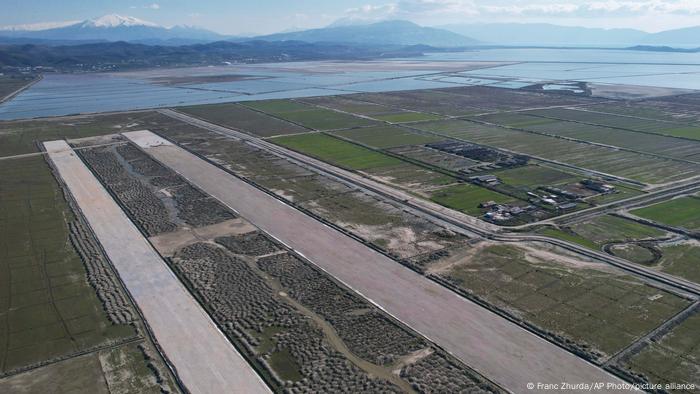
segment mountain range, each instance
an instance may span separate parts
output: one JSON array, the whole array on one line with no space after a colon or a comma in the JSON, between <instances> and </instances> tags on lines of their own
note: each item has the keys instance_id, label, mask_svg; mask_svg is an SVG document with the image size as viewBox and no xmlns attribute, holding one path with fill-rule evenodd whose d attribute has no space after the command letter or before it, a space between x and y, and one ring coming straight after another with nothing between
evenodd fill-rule
<instances>
[{"instance_id":1,"label":"mountain range","mask_svg":"<svg viewBox=\"0 0 700 394\"><path fill-rule=\"evenodd\" d=\"M457 33L442 29L427 27L423 27L408 21L394 20L390 21L383 21L369 24L349 25L340 25L334 24L324 28L274 34L256 37L256 39L268 41L285 41L290 40L310 42L340 42L366 44L375 43L386 45L427 45L439 47L459 47L477 44L477 41Z\"/></svg>"},{"instance_id":2,"label":"mountain range","mask_svg":"<svg viewBox=\"0 0 700 394\"><path fill-rule=\"evenodd\" d=\"M694 26L696 27L691 27L665 31L649 35L642 42L643 44L658 45L685 46L700 47L700 26Z\"/></svg>"},{"instance_id":3,"label":"mountain range","mask_svg":"<svg viewBox=\"0 0 700 394\"><path fill-rule=\"evenodd\" d=\"M470 36L484 43L496 45L552 45L557 46L594 45L621 46L639 43L648 33L639 30L629 29L603 29L562 26L548 24L520 23L495 23L491 24L462 24L441 26L441 28L461 34Z\"/></svg>"},{"instance_id":4,"label":"mountain range","mask_svg":"<svg viewBox=\"0 0 700 394\"><path fill-rule=\"evenodd\" d=\"M37 30L24 30L20 28L7 28L0 31L0 37L15 39L23 39L50 40L63 42L72 41L90 42L111 41L123 41L145 43L153 43L178 45L217 41L232 38L205 29L188 26L176 26L168 28L146 21L132 17L113 14L94 19L87 20L66 26Z\"/></svg>"},{"instance_id":5,"label":"mountain range","mask_svg":"<svg viewBox=\"0 0 700 394\"><path fill-rule=\"evenodd\" d=\"M692 47L700 47L700 26L652 33L634 29L610 29L583 27L563 26L548 24L524 23L495 23L491 24L458 24L438 26L442 29L471 37L483 43L493 45L526 46L534 45L543 46L598 46L622 47L638 45L660 45Z\"/></svg>"},{"instance_id":6,"label":"mountain range","mask_svg":"<svg viewBox=\"0 0 700 394\"><path fill-rule=\"evenodd\" d=\"M223 35L204 29L186 26L164 27L132 17L116 15L107 15L102 17L75 23L70 25L40 30L29 30L18 28L0 30L0 39L8 43L38 43L30 40L54 40L64 44L70 40L86 43L106 41L121 41L157 45L184 45L226 40L242 42L251 40L278 41L302 41L311 43L326 42L370 45L428 45L442 47L450 47L472 45L475 41L456 33L445 30L420 26L408 21L388 21L352 26L330 26L326 28L297 31L245 38ZM44 41L40 43L49 45L52 43Z\"/></svg>"},{"instance_id":7,"label":"mountain range","mask_svg":"<svg viewBox=\"0 0 700 394\"><path fill-rule=\"evenodd\" d=\"M309 43L331 43L373 45L396 45L400 46L425 45L444 48L484 45L515 46L591 46L602 47L661 46L700 47L700 26L653 33L632 29L609 29L561 26L549 24L515 23L469 24L456 24L433 27L424 27L408 21L395 20L375 22L346 19L341 19L324 28L294 31L251 37L239 37L223 35L205 29L188 26L165 27L129 16L107 15L99 18L65 24L58 27L35 29L25 26L0 29L0 44L27 44L60 45L123 41L152 45L178 46L221 41L243 42L253 40L274 42L281 41L301 41Z\"/></svg>"}]
</instances>

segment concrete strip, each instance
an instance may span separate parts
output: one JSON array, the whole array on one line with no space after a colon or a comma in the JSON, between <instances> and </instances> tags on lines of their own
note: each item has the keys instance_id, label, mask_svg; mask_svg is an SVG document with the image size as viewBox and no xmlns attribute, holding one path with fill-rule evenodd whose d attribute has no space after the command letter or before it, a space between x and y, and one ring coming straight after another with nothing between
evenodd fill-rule
<instances>
[{"instance_id":1,"label":"concrete strip","mask_svg":"<svg viewBox=\"0 0 700 394\"><path fill-rule=\"evenodd\" d=\"M269 389L262 380L219 330L206 313L107 192L65 141L52 141L43 143L49 156L86 218L123 281L145 317L158 343L176 370L181 380L191 393L221 393L225 392L268 393Z\"/></svg>"},{"instance_id":2,"label":"concrete strip","mask_svg":"<svg viewBox=\"0 0 700 394\"><path fill-rule=\"evenodd\" d=\"M433 341L476 370L513 392L528 392L528 383L592 383L599 382L622 384L621 380L598 367L556 346L416 273L402 266L398 263L289 206L177 146L162 141L154 143L154 134L147 131L123 133L129 139L143 148L145 152L182 175L192 183L230 207L257 226L279 239L315 264L389 313ZM609 392L614 390L597 390L597 392Z\"/></svg>"}]
</instances>

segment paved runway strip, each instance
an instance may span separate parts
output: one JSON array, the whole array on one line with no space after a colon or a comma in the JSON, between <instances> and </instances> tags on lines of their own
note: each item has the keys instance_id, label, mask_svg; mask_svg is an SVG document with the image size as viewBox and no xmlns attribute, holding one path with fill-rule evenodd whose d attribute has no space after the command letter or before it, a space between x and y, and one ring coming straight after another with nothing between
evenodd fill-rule
<instances>
[{"instance_id":1,"label":"paved runway strip","mask_svg":"<svg viewBox=\"0 0 700 394\"><path fill-rule=\"evenodd\" d=\"M44 143L49 156L118 272L150 326L158 343L174 366L180 378L191 393L222 393L229 392L266 393L271 392L262 380L219 330L203 309L169 269L165 263L65 141L53 141Z\"/></svg>"},{"instance_id":2,"label":"paved runway strip","mask_svg":"<svg viewBox=\"0 0 700 394\"><path fill-rule=\"evenodd\" d=\"M529 382L556 383L623 383L620 379L556 346L416 273L375 251L272 197L200 158L148 131L137 131L123 134L150 155L188 179L192 183L238 212L251 222L279 239L336 278L375 303L387 312L430 339L484 375L514 392L526 392Z\"/></svg>"}]
</instances>

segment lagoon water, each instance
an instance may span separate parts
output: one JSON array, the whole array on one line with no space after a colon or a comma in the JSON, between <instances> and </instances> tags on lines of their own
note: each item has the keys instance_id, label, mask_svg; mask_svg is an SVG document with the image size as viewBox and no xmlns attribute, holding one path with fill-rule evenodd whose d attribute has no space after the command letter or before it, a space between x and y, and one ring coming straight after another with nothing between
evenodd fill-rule
<instances>
[{"instance_id":1,"label":"lagoon water","mask_svg":"<svg viewBox=\"0 0 700 394\"><path fill-rule=\"evenodd\" d=\"M687 89L700 89L700 53L678 53L618 50L584 49L493 49L446 54L429 54L422 58L427 61L438 59L445 61L501 61L520 62L516 64L475 71L465 72L468 76L486 78L512 78L534 82L553 81L580 81L613 84L635 85Z\"/></svg>"},{"instance_id":2,"label":"lagoon water","mask_svg":"<svg viewBox=\"0 0 700 394\"><path fill-rule=\"evenodd\" d=\"M7 120L98 112L119 111L139 109L226 102L345 94L358 92L415 89L454 86L459 85L413 79L426 71L402 72L387 71L370 73L349 73L310 75L302 72L287 71L283 72L263 72L256 76L266 78L216 83L192 84L173 86L154 84L146 78L134 77L132 72L128 77L117 74L46 74L44 79L10 101L0 105L0 120ZM228 73L239 73L233 65ZM246 69L244 74L251 75L250 70Z\"/></svg>"},{"instance_id":3,"label":"lagoon water","mask_svg":"<svg viewBox=\"0 0 700 394\"><path fill-rule=\"evenodd\" d=\"M139 72L100 74L49 74L40 82L0 106L0 119L5 120L87 113L225 102L345 94L364 92L393 91L471 85L485 85L509 88L518 88L539 82L578 81L691 89L700 89L700 54L588 49L490 49L455 53L436 53L417 58L369 62L373 67L357 67L363 62L349 62L353 67L319 71L329 62L311 62L265 65L235 65L215 68L217 73L243 74L251 78L238 81L173 85L156 84L150 78L152 72ZM475 61L511 62L469 71L461 71L454 65ZM406 67L405 61L411 61L417 67ZM186 68L177 72L187 74ZM421 62L428 66L420 67Z\"/></svg>"}]
</instances>

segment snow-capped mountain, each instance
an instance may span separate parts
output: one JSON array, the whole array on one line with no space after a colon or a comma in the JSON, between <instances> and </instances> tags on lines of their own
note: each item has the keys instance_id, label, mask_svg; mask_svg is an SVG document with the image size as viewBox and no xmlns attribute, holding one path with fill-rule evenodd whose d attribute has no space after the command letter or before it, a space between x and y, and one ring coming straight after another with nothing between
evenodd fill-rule
<instances>
[{"instance_id":1,"label":"snow-capped mountain","mask_svg":"<svg viewBox=\"0 0 700 394\"><path fill-rule=\"evenodd\" d=\"M79 23L80 27L85 28L107 28L128 27L139 26L160 27L159 25L130 16L123 16L115 14L110 14L94 19L90 19Z\"/></svg>"},{"instance_id":2,"label":"snow-capped mountain","mask_svg":"<svg viewBox=\"0 0 700 394\"><path fill-rule=\"evenodd\" d=\"M6 37L64 41L70 40L81 41L123 41L155 43L161 41L165 42L170 41L178 43L185 41L195 42L200 41L214 41L227 38L226 37L204 29L186 26L164 27L152 22L142 20L134 17L112 14L63 26L45 29L29 29L23 30L20 26L16 26L0 29L0 37Z\"/></svg>"}]
</instances>

